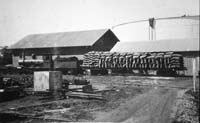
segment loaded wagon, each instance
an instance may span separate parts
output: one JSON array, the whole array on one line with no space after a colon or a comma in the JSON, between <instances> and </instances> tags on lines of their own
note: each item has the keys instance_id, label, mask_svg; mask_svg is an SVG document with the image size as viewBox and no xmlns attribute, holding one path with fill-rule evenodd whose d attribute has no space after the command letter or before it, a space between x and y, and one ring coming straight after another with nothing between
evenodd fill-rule
<instances>
[{"instance_id":1,"label":"loaded wagon","mask_svg":"<svg viewBox=\"0 0 200 123\"><path fill-rule=\"evenodd\" d=\"M156 71L158 75L159 74L169 74L173 75L177 74L178 71L184 71L185 69L183 61L183 56L179 54L171 52L148 53L131 53L127 52L122 53L118 52L102 52L92 51L84 55L84 59L82 65L83 69L92 73L107 73L111 71L120 72L124 73L125 72L132 72L136 70L140 73L144 74L148 74L150 70L151 71Z\"/></svg>"}]
</instances>

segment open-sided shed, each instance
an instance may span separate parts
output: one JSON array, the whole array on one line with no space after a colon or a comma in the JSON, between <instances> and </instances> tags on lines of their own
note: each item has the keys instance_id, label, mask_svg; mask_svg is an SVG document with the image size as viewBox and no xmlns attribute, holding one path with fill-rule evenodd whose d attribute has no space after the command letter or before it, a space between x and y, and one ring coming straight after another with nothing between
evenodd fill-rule
<instances>
[{"instance_id":1,"label":"open-sided shed","mask_svg":"<svg viewBox=\"0 0 200 123\"><path fill-rule=\"evenodd\" d=\"M115 35L110 29L102 29L98 30L79 31L67 32L52 33L40 34L34 34L26 36L15 44L10 47L10 48L13 52L13 65L17 67L19 59L32 59L32 55L33 56L37 59L43 59L43 56L54 55L82 55L92 50L95 51L110 51L113 47L119 40Z\"/></svg>"}]
</instances>

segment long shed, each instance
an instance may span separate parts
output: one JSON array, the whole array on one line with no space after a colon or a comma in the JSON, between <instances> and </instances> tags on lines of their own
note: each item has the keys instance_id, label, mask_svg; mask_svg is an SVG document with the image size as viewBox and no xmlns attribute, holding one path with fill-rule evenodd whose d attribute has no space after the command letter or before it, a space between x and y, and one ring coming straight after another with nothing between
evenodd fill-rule
<instances>
[{"instance_id":1,"label":"long shed","mask_svg":"<svg viewBox=\"0 0 200 123\"><path fill-rule=\"evenodd\" d=\"M72 56L77 55L82 55L90 51L110 51L113 47L119 40L115 35L110 29L101 29L97 30L78 31L66 32L51 33L37 34L32 34L27 36L20 40L8 49L12 50L13 56L13 64L14 66L18 66L18 61L21 59L32 59L33 54L36 59L43 59L45 55L46 56L51 55L68 55Z\"/></svg>"},{"instance_id":2,"label":"long shed","mask_svg":"<svg viewBox=\"0 0 200 123\"><path fill-rule=\"evenodd\" d=\"M187 70L185 71L185 75L192 75L193 73L193 60L197 61L196 62L196 65L194 66L196 69L196 74L200 73L199 72L199 55L200 51L199 46L199 38L187 38L189 39L183 38L185 39L174 39L156 40L148 41L130 42L119 42L110 50L113 52L173 52L182 54L184 58L184 64Z\"/></svg>"}]
</instances>

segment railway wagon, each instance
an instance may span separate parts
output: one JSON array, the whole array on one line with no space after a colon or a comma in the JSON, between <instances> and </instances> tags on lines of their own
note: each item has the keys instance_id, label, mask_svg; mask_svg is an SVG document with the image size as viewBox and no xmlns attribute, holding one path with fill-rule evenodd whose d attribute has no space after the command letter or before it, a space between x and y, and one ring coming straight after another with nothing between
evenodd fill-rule
<instances>
[{"instance_id":1,"label":"railway wagon","mask_svg":"<svg viewBox=\"0 0 200 123\"><path fill-rule=\"evenodd\" d=\"M135 53L127 52L101 52L93 51L84 55L84 58L82 66L86 71L93 73L103 73L110 72L114 71L119 73L120 72L124 73L125 72L132 72L136 70L137 71L141 74L149 74L150 71L155 71L157 75L165 74L176 75L180 71L184 71L185 69L183 60L183 56L180 54L175 53L171 52L167 52L151 53L147 52L145 53L133 52Z\"/></svg>"}]
</instances>

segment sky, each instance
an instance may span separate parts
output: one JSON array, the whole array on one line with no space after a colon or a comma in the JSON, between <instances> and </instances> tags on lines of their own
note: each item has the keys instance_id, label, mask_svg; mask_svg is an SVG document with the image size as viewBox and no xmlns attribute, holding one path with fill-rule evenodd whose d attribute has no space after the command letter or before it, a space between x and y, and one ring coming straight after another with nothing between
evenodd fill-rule
<instances>
[{"instance_id":1,"label":"sky","mask_svg":"<svg viewBox=\"0 0 200 123\"><path fill-rule=\"evenodd\" d=\"M62 32L70 31L87 30L95 29L110 28L115 25L125 22L137 20L147 19L153 17L157 18L160 17L181 16L185 14L188 15L199 15L199 0L0 0L0 46L9 46L15 43L21 39L25 36L31 34L39 33ZM119 28L115 28L112 30L118 32L117 37L122 41L127 35L122 31L117 31Z\"/></svg>"}]
</instances>

